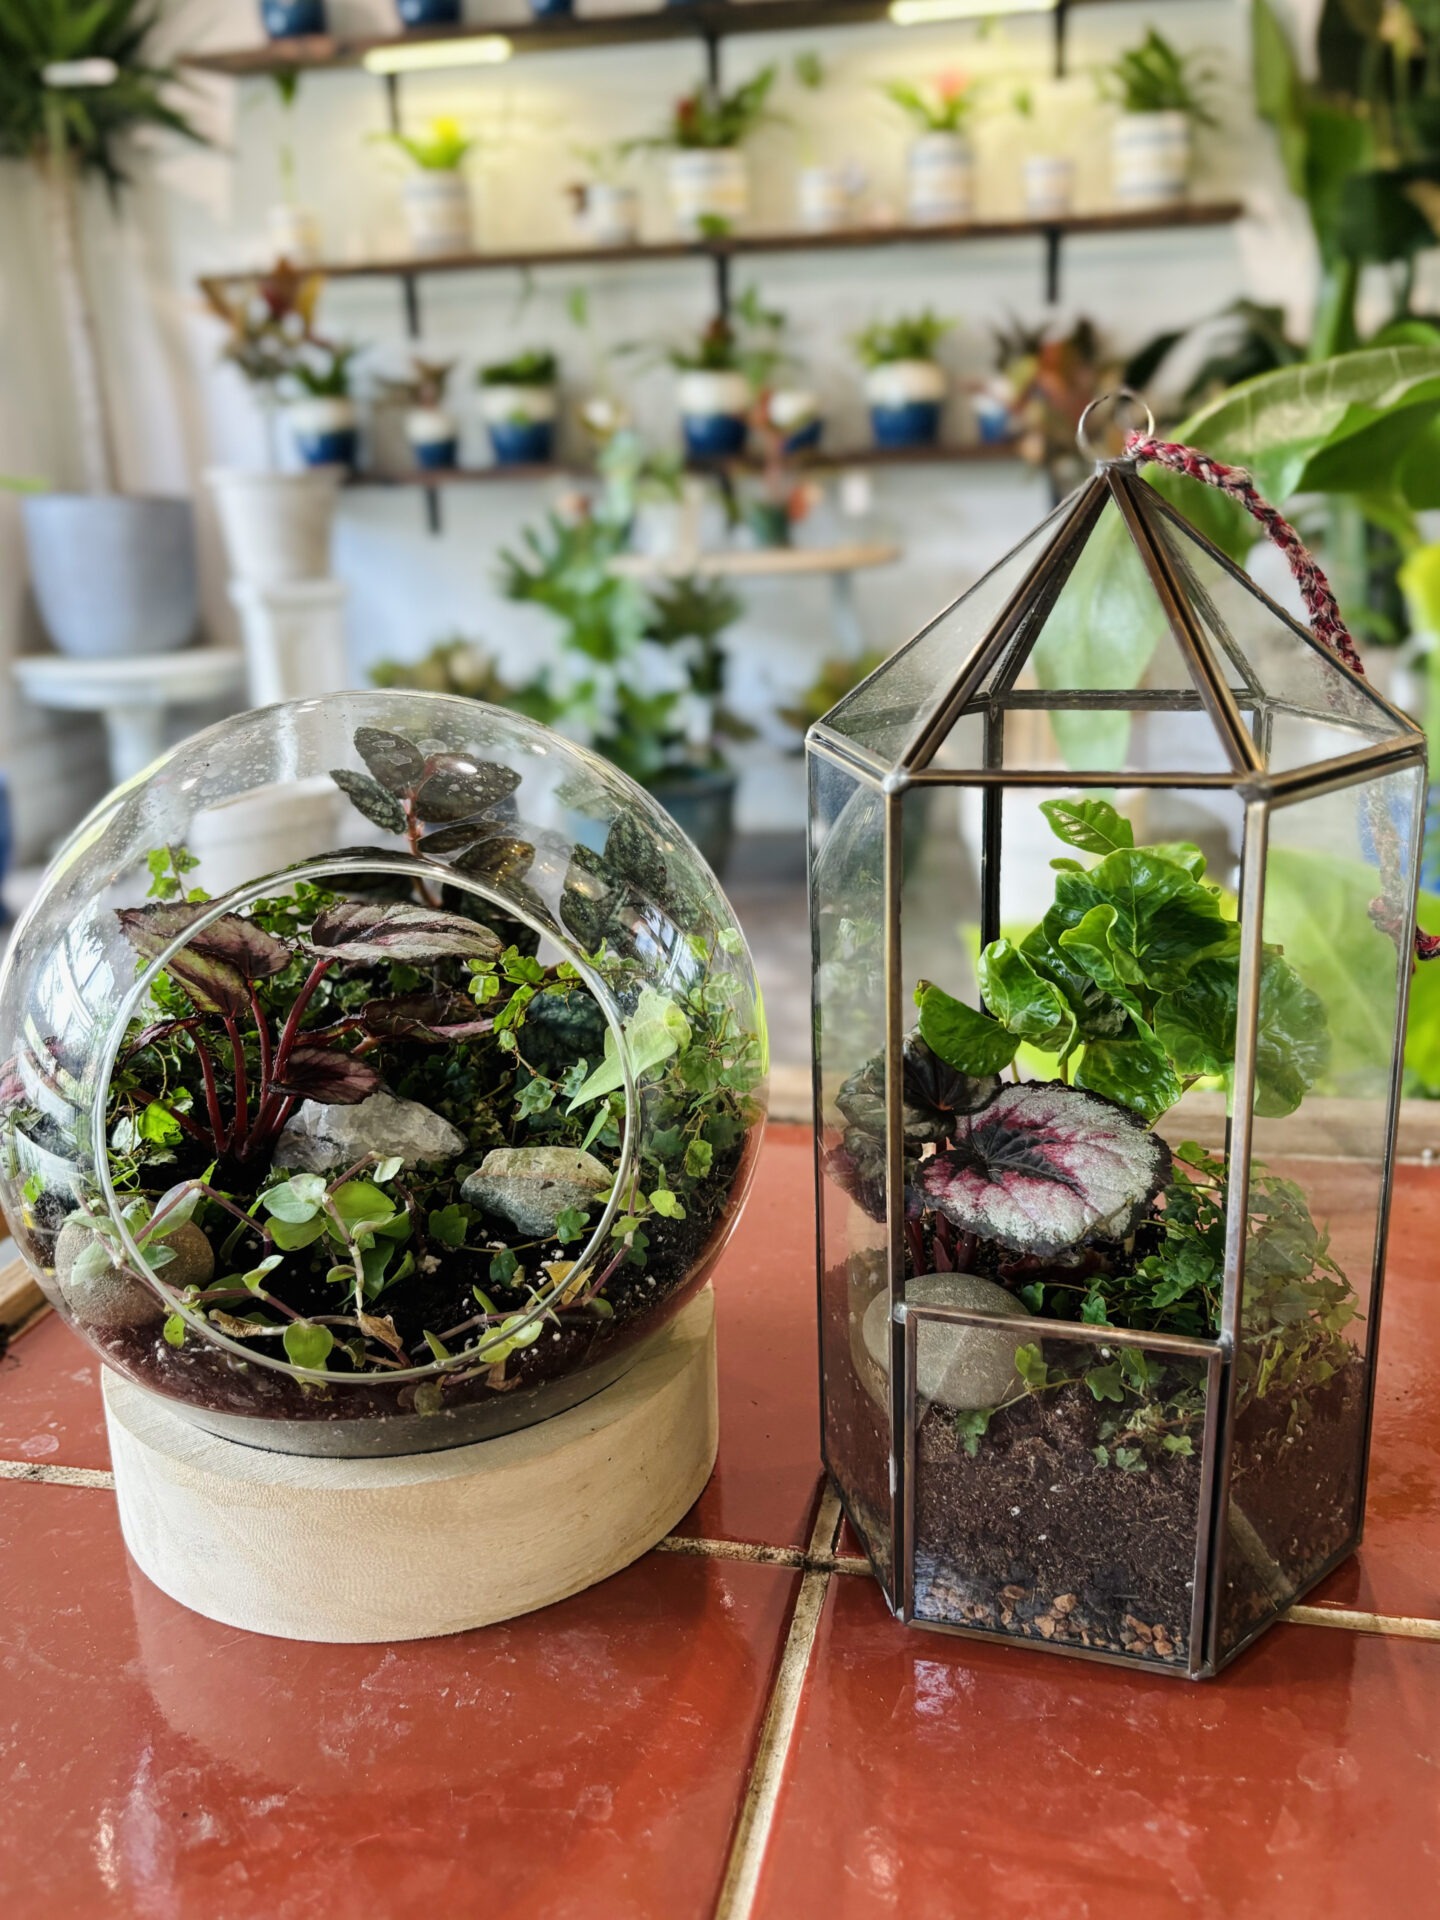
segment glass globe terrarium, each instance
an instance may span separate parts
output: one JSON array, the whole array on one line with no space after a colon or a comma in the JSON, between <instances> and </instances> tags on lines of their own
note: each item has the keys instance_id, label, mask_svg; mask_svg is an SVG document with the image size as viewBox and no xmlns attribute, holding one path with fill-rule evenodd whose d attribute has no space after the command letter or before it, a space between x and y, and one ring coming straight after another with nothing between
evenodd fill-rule
<instances>
[{"instance_id":1,"label":"glass globe terrarium","mask_svg":"<svg viewBox=\"0 0 1440 1920\"><path fill-rule=\"evenodd\" d=\"M907 1621L1198 1677L1216 1671L1356 1546L1362 1520L1425 780L1425 739L1122 462L1104 463L1039 529L810 730L810 766L824 1458L896 1613Z\"/></svg>"},{"instance_id":2,"label":"glass globe terrarium","mask_svg":"<svg viewBox=\"0 0 1440 1920\"><path fill-rule=\"evenodd\" d=\"M342 695L249 712L190 740L104 801L68 841L16 933L0 983L0 1195L17 1241L56 1309L120 1372L213 1432L276 1451L349 1456L426 1452L539 1422L605 1387L707 1278L740 1212L763 1119L767 1066L763 1017L748 950L715 878L662 810L612 767L537 725L471 700L391 691Z\"/></svg>"}]
</instances>

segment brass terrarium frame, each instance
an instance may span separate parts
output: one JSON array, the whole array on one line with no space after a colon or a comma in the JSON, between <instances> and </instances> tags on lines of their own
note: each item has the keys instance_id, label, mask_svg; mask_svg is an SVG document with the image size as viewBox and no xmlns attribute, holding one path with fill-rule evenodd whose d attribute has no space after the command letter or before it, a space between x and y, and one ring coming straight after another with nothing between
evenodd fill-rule
<instances>
[{"instance_id":1,"label":"brass terrarium frame","mask_svg":"<svg viewBox=\"0 0 1440 1920\"><path fill-rule=\"evenodd\" d=\"M822 1445L832 1477L845 1490L830 1454L824 1323L826 1296L822 951L821 813L814 797L825 766L839 770L880 800L883 820L883 961L886 1143L884 1236L889 1312L889 1553L876 1553L856 1512L849 1513L899 1619L983 1639L1014 1638L995 1629L929 1620L916 1613L917 1347L926 1324L1014 1327L984 1311L907 1303L902 1058L908 999L901 950L904 801L939 787L982 791L979 872L981 944L999 937L1002 827L1007 789L1224 789L1243 804L1238 916L1241 928L1233 1095L1226 1124L1225 1160L1229 1173L1222 1324L1212 1340L1033 1317L1026 1334L1190 1358L1203 1366L1207 1383L1188 1659L1165 1670L1202 1678L1226 1664L1275 1617L1279 1605L1235 1641L1220 1645L1221 1599L1228 1544L1225 1532L1239 1374L1236 1364L1250 1191L1266 859L1272 815L1298 802L1425 764L1425 735L1276 604L1143 480L1129 458L1098 462L1093 476L1052 513L1043 546L968 655L917 707L913 693L885 706L885 679L963 606L964 594L809 731L807 742L812 798L811 887L816 1157L821 1336ZM1116 509L1189 675L1189 687L1052 691L1016 686L1037 637L1103 513ZM1192 543L1320 662L1352 709L1359 695L1386 737L1293 771L1268 766L1273 724L1280 714L1343 729L1347 721L1332 708L1269 691L1210 608L1210 639L1197 610L1205 595L1177 561L1172 529ZM1027 711L1140 713L1148 708L1205 715L1219 739L1227 772L1006 767L1003 747L1008 716ZM1362 1526L1406 1011L1408 966L1399 965L1378 1191L1361 1429L1363 1445L1353 1535L1284 1601L1288 1605L1355 1549ZM1401 956L1411 952L1424 788L1422 776L1412 817L1399 825L1386 925ZM959 768L934 764L958 722L980 720L981 764ZM872 729L904 740L891 756L846 733L846 713L859 702ZM1025 1644L1153 1671L1158 1662L1129 1654L1026 1639ZM1231 686L1216 654L1226 660L1239 684Z\"/></svg>"}]
</instances>

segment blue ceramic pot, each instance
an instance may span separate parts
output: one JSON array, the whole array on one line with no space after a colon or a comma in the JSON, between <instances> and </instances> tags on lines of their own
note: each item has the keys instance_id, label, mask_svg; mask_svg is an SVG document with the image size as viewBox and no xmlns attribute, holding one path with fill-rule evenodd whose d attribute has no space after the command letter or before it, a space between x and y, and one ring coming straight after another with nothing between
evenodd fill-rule
<instances>
[{"instance_id":1,"label":"blue ceramic pot","mask_svg":"<svg viewBox=\"0 0 1440 1920\"><path fill-rule=\"evenodd\" d=\"M533 16L540 19L555 18L568 18L574 14L574 0L530 0L531 11Z\"/></svg>"},{"instance_id":2,"label":"blue ceramic pot","mask_svg":"<svg viewBox=\"0 0 1440 1920\"><path fill-rule=\"evenodd\" d=\"M434 27L458 24L461 18L461 0L396 0L397 11L402 28Z\"/></svg>"},{"instance_id":3,"label":"blue ceramic pot","mask_svg":"<svg viewBox=\"0 0 1440 1920\"><path fill-rule=\"evenodd\" d=\"M747 435L747 423L744 417L727 414L684 414L681 420L686 454L693 459L710 460L734 457L743 451Z\"/></svg>"},{"instance_id":4,"label":"blue ceramic pot","mask_svg":"<svg viewBox=\"0 0 1440 1920\"><path fill-rule=\"evenodd\" d=\"M877 447L897 450L932 445L938 440L941 415L941 403L937 401L910 401L894 406L872 406L870 410L873 436Z\"/></svg>"},{"instance_id":5,"label":"blue ceramic pot","mask_svg":"<svg viewBox=\"0 0 1440 1920\"><path fill-rule=\"evenodd\" d=\"M332 429L318 432L296 432L296 448L305 466L354 465L358 449L358 437L356 429L352 427Z\"/></svg>"},{"instance_id":6,"label":"blue ceramic pot","mask_svg":"<svg viewBox=\"0 0 1440 1920\"><path fill-rule=\"evenodd\" d=\"M454 468L458 462L458 441L454 438L446 440L437 440L412 444L412 450L417 467L426 470L444 470Z\"/></svg>"},{"instance_id":7,"label":"blue ceramic pot","mask_svg":"<svg viewBox=\"0 0 1440 1920\"><path fill-rule=\"evenodd\" d=\"M816 449L820 444L824 421L817 417L785 438L783 445L784 451L789 454Z\"/></svg>"},{"instance_id":8,"label":"blue ceramic pot","mask_svg":"<svg viewBox=\"0 0 1440 1920\"><path fill-rule=\"evenodd\" d=\"M324 0L262 0L261 9L262 24L268 37L273 40L322 35L327 31Z\"/></svg>"},{"instance_id":9,"label":"blue ceramic pot","mask_svg":"<svg viewBox=\"0 0 1440 1920\"><path fill-rule=\"evenodd\" d=\"M554 422L549 420L489 422L487 430L495 460L500 465L547 464L553 457Z\"/></svg>"}]
</instances>

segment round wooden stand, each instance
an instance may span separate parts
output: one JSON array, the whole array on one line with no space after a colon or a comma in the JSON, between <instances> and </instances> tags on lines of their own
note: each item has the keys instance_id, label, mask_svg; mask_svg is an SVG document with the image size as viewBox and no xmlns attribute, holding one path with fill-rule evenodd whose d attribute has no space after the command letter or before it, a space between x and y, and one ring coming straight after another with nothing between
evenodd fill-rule
<instances>
[{"instance_id":1,"label":"round wooden stand","mask_svg":"<svg viewBox=\"0 0 1440 1920\"><path fill-rule=\"evenodd\" d=\"M133 1559L153 1582L182 1605L230 1626L291 1639L330 1642L385 1641L436 1636L484 1625L550 1604L608 1577L655 1545L694 1503L714 1467L717 1439L713 1294L707 1285L621 1379L583 1404L533 1428L446 1452L364 1461L316 1459L252 1449L203 1433L162 1401L105 1369L103 1390L122 1530Z\"/></svg>"}]
</instances>

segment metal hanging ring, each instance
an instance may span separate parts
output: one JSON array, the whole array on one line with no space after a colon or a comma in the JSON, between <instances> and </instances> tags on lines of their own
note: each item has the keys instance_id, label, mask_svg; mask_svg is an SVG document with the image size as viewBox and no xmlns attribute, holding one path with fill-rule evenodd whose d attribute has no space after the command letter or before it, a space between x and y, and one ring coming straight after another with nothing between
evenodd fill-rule
<instances>
[{"instance_id":1,"label":"metal hanging ring","mask_svg":"<svg viewBox=\"0 0 1440 1920\"><path fill-rule=\"evenodd\" d=\"M1144 399L1126 386L1109 393L1098 395L1084 409L1077 424L1076 444L1082 454L1098 463L1102 462L1106 456L1092 445L1086 431L1087 423L1095 409L1111 403L1117 411L1127 402L1144 414L1146 438L1154 435L1155 425L1153 414Z\"/></svg>"}]
</instances>

